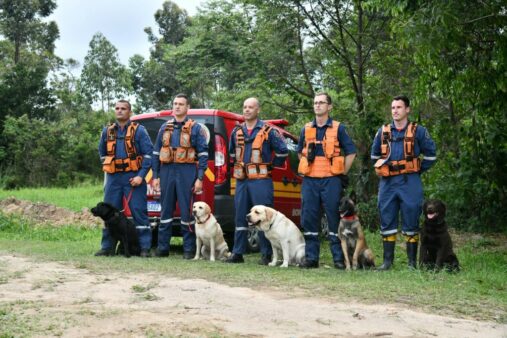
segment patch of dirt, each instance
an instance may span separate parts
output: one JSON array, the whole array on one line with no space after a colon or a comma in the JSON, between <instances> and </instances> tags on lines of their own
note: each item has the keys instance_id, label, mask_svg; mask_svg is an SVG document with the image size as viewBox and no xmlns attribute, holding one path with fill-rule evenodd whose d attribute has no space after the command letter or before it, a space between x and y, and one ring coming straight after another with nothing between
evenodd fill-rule
<instances>
[{"instance_id":1,"label":"patch of dirt","mask_svg":"<svg viewBox=\"0 0 507 338\"><path fill-rule=\"evenodd\" d=\"M5 276L0 283L0 313L7 313L10 317L17 316L24 326L30 326L29 320L36 321L29 335L40 336L85 337L142 337L146 336L207 337L418 337L507 337L507 325L446 317L417 312L392 305L365 305L358 303L339 303L327 299L304 297L290 290L283 292L267 292L218 284L199 279L189 280L175 279L168 275L111 273L99 274L80 268L53 262L35 262L23 257L4 254L0 256L0 275Z\"/></svg>"},{"instance_id":2,"label":"patch of dirt","mask_svg":"<svg viewBox=\"0 0 507 338\"><path fill-rule=\"evenodd\" d=\"M92 215L88 208L83 208L80 212L76 212L50 204L41 202L33 202L24 200L20 200L13 197L9 197L0 201L0 211L6 214L15 214L31 221L37 224L50 224L56 226L67 225L72 224L93 227L99 226L101 223L99 219Z\"/></svg>"}]
</instances>

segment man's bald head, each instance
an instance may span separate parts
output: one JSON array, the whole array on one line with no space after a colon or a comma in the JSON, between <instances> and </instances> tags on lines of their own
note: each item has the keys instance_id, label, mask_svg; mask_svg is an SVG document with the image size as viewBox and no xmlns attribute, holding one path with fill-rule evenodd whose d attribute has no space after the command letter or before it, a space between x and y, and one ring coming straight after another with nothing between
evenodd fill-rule
<instances>
[{"instance_id":1,"label":"man's bald head","mask_svg":"<svg viewBox=\"0 0 507 338\"><path fill-rule=\"evenodd\" d=\"M259 98L253 97L246 99L244 102L245 105L248 101L249 104L253 104L257 106L260 110L260 103L258 99Z\"/></svg>"},{"instance_id":2,"label":"man's bald head","mask_svg":"<svg viewBox=\"0 0 507 338\"><path fill-rule=\"evenodd\" d=\"M258 99L254 97L252 97L245 100L243 106L243 117L244 115L246 121L253 121L257 120L259 112L260 112L260 103Z\"/></svg>"}]
</instances>

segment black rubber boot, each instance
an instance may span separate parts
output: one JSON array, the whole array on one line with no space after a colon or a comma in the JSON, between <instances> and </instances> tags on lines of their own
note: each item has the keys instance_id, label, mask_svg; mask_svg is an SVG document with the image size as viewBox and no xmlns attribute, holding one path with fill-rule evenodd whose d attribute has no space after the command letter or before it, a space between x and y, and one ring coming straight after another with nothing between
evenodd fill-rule
<instances>
[{"instance_id":1,"label":"black rubber boot","mask_svg":"<svg viewBox=\"0 0 507 338\"><path fill-rule=\"evenodd\" d=\"M417 258L418 242L408 242L407 241L406 246L408 261L408 267L411 269L417 269Z\"/></svg>"},{"instance_id":2,"label":"black rubber boot","mask_svg":"<svg viewBox=\"0 0 507 338\"><path fill-rule=\"evenodd\" d=\"M384 260L382 265L377 268L377 270L384 271L389 270L393 264L394 258L394 253L396 241L383 241L383 251L384 249L383 256Z\"/></svg>"}]
</instances>

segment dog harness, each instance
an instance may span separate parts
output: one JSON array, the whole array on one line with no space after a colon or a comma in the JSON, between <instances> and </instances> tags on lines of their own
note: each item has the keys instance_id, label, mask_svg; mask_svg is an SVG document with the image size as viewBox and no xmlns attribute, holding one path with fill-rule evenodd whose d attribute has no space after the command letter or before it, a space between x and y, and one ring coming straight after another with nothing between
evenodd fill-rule
<instances>
[{"instance_id":1,"label":"dog harness","mask_svg":"<svg viewBox=\"0 0 507 338\"><path fill-rule=\"evenodd\" d=\"M104 159L103 164L103 171L107 173L138 171L142 165L142 156L138 155L136 149L134 139L136 131L139 123L133 122L127 127L127 129L124 141L127 154L127 158L123 159L119 159L115 158L116 145L117 139L117 124L115 123L108 126L106 133L106 146L107 154Z\"/></svg>"},{"instance_id":2,"label":"dog harness","mask_svg":"<svg viewBox=\"0 0 507 338\"><path fill-rule=\"evenodd\" d=\"M321 142L316 139L317 132L317 128L312 126L312 122L307 123L305 126L305 145L302 151L302 156L299 163L298 172L306 176L319 178L328 177L339 175L344 173L344 156L340 156L340 145L338 137L338 130L340 123L336 121L332 121L332 126L327 128L325 132L324 138ZM321 144L324 152L324 156L316 156L314 154L317 144Z\"/></svg>"},{"instance_id":3,"label":"dog harness","mask_svg":"<svg viewBox=\"0 0 507 338\"><path fill-rule=\"evenodd\" d=\"M191 130L195 122L191 119L187 120L182 126L180 134L179 146L175 148L171 147L171 139L174 128L175 120L173 119L167 122L162 138L162 146L160 150L159 158L161 163L196 163L196 150L191 144Z\"/></svg>"},{"instance_id":4,"label":"dog harness","mask_svg":"<svg viewBox=\"0 0 507 338\"><path fill-rule=\"evenodd\" d=\"M392 138L391 127L390 123L382 126L381 151L381 157L375 164L375 170L377 175L385 177L400 175L401 174L416 173L420 171L421 163L420 158L415 156L414 152L415 132L416 134L417 124L409 122L405 132L403 150L404 148L404 159L399 161L387 161L390 155Z\"/></svg>"},{"instance_id":5,"label":"dog harness","mask_svg":"<svg viewBox=\"0 0 507 338\"><path fill-rule=\"evenodd\" d=\"M250 179L260 179L270 177L271 173L270 167L270 163L262 163L262 144L269 139L269 132L271 131L272 127L266 124L264 124L256 135L253 141L252 146L250 162L248 163L244 163L245 144L245 138L243 128L240 127L236 129L236 141L235 156L236 160L233 171L233 177L237 179L244 179L248 177ZM245 126L244 122L241 126Z\"/></svg>"}]
</instances>

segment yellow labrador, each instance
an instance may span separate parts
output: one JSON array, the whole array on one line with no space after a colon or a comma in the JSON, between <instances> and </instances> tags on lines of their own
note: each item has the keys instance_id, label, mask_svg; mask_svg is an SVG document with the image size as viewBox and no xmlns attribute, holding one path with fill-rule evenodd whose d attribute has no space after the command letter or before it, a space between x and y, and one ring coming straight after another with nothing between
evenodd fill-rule
<instances>
[{"instance_id":1,"label":"yellow labrador","mask_svg":"<svg viewBox=\"0 0 507 338\"><path fill-rule=\"evenodd\" d=\"M283 258L282 267L288 267L289 264L293 265L297 265L301 263L305 256L305 243L303 235L293 222L280 212L272 208L261 205L257 205L251 208L250 212L247 216L247 220L250 226L255 226L264 232L266 237L270 242L272 246L273 252L272 260L268 266L276 266L278 259L278 255L281 250Z\"/></svg>"},{"instance_id":2,"label":"yellow labrador","mask_svg":"<svg viewBox=\"0 0 507 338\"><path fill-rule=\"evenodd\" d=\"M196 222L195 226L196 240L196 252L194 260L198 260L201 253L204 258L214 262L216 258L222 260L230 256L228 246L224 239L223 233L220 225L211 212L211 209L207 203L203 202L195 202L193 205L193 212Z\"/></svg>"}]
</instances>

